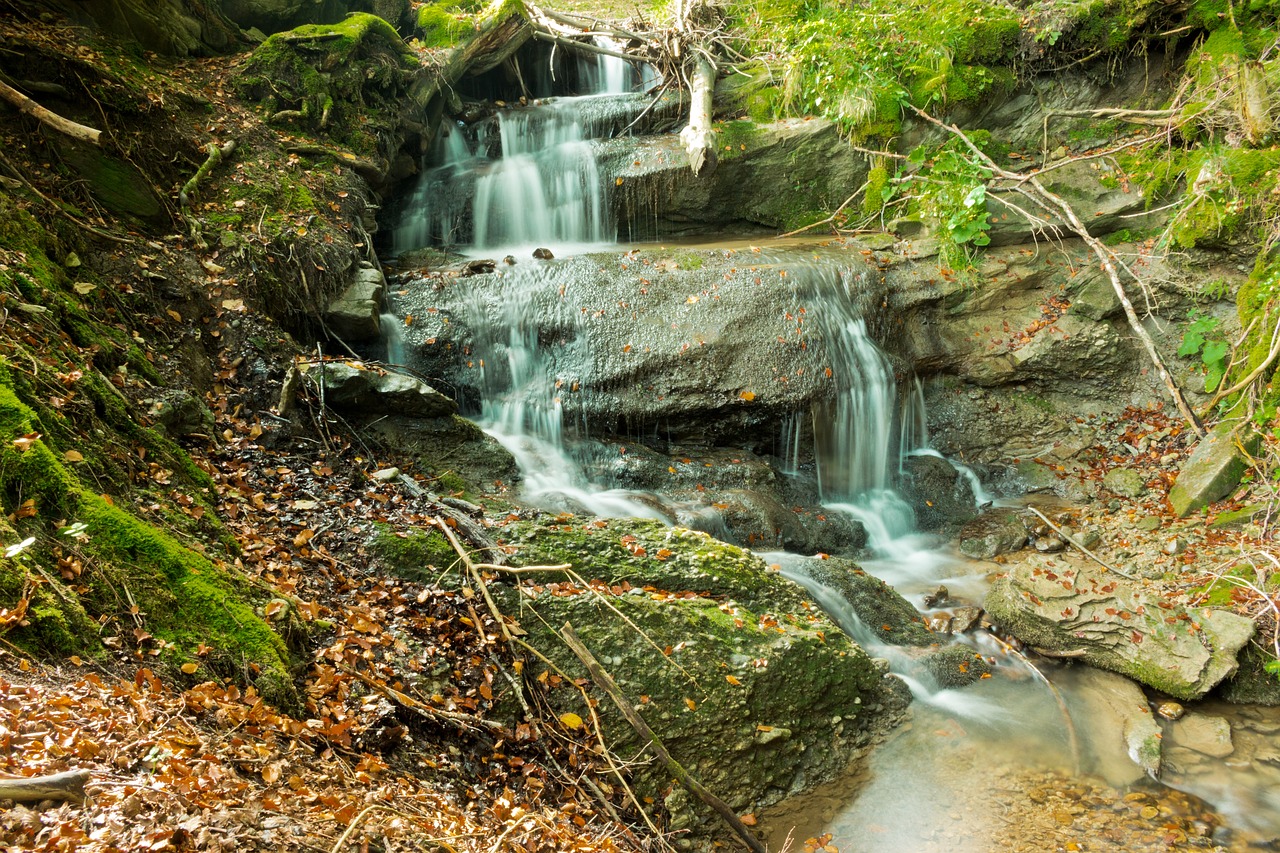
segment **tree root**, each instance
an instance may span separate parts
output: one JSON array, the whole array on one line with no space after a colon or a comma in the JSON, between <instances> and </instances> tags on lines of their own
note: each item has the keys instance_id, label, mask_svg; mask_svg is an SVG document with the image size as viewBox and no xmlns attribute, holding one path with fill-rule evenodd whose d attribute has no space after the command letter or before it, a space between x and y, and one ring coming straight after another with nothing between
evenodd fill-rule
<instances>
[{"instance_id":1,"label":"tree root","mask_svg":"<svg viewBox=\"0 0 1280 853\"><path fill-rule=\"evenodd\" d=\"M206 145L207 159L181 189L179 195L180 206L184 217L187 221L190 235L198 247L203 249L208 247L199 231L199 221L190 211L189 200L201 181L220 163L234 152L238 143L233 139L220 147L213 143Z\"/></svg>"}]
</instances>

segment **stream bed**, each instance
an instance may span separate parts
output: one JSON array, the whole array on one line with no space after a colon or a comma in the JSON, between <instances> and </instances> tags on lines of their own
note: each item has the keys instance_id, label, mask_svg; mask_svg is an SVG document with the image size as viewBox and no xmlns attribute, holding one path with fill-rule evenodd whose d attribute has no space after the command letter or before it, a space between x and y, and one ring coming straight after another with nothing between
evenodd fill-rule
<instances>
[{"instance_id":1,"label":"stream bed","mask_svg":"<svg viewBox=\"0 0 1280 853\"><path fill-rule=\"evenodd\" d=\"M942 584L958 605L979 606L995 564L965 560L916 530L911 507L894 491L908 457L941 455L927 443L926 414L864 316L866 273L839 254L727 242L702 246L751 258L708 291L686 297L708 311L700 321L646 315L638 294L648 294L650 269L615 293L594 271L631 264L634 255L617 246L606 197L611 177L598 171L588 130L619 126L611 117L644 105L626 94L553 100L500 116L477 128L448 127L394 233L394 252L444 245L473 256L513 257L493 283L403 287L395 313L429 318L401 331L405 353L421 352L461 325L456 342L467 363L450 380L474 390L471 415L515 456L525 476L523 499L545 508L606 516L645 516L714 532L729 529L715 498L638 488L623 458L630 447L672 430L661 420L602 431L598 412L640 389L662 400L660 376L619 372L593 384L591 371L662 336L683 335L699 350L713 351L726 327L743 321L725 305L751 305L761 281L756 265L786 265L770 287L791 290L799 306L776 336L811 334L824 347L832 389L826 401L797 408L793 424L761 420L761 466L777 481L804 480L816 511L849 518L867 534L859 563L928 614L927 597ZM1135 761L1124 734L1135 715L1153 715L1152 707L1121 677L1057 660L1031 662L982 628L943 642L966 643L992 672L968 687L941 687L922 676L911 653L883 643L804 577L803 563L816 557L781 552L762 555L806 587L844 629L913 689L912 715L852 773L759 814L770 848L875 853L981 853L985 851L1246 849L1280 835L1280 709L1198 703L1180 720L1164 721L1163 771L1157 783ZM547 246L559 257L588 248L601 254L587 259L527 261L531 249ZM959 465L977 505L993 500L974 471ZM636 87L646 75L600 72L619 91ZM707 386L733 371L708 357ZM813 353L796 351L787 363L799 378ZM605 357L604 334L627 342ZM821 378L822 361L794 386ZM740 389L734 402L752 401L757 392ZM634 344L618 323L634 323ZM773 358L763 348L751 358Z\"/></svg>"}]
</instances>

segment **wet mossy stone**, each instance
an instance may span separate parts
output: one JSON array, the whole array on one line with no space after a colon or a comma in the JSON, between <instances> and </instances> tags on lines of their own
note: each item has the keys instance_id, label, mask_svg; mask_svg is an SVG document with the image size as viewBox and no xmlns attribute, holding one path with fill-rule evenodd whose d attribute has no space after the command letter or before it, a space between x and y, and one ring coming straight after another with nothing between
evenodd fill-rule
<instances>
[{"instance_id":1,"label":"wet mossy stone","mask_svg":"<svg viewBox=\"0 0 1280 853\"><path fill-rule=\"evenodd\" d=\"M882 642L890 645L925 646L938 642L938 637L928 630L921 615L914 606L883 581L867 573L853 561L839 558L806 560L796 569L823 586L839 595L863 626Z\"/></svg>"},{"instance_id":2,"label":"wet mossy stone","mask_svg":"<svg viewBox=\"0 0 1280 853\"><path fill-rule=\"evenodd\" d=\"M773 571L758 556L699 534L646 521L559 516L508 524L500 534L512 549L513 566L568 562L583 579L604 581L613 589L599 593L549 585L571 580L563 571L520 576L539 585L518 589L507 579L490 587L504 613L518 620L528 640L573 678L586 675L585 668L559 638L559 628L569 622L674 756L736 810L747 811L799 792L832 777L899 718L908 698L901 681L888 677L796 586ZM610 703L597 696L607 741L625 758L637 757L647 747ZM642 795L659 797L671 783L667 769L653 763L637 765L637 786ZM548 695L557 713L585 713L577 691L561 689ZM677 817L697 833L709 831L715 818L689 809Z\"/></svg>"},{"instance_id":3,"label":"wet mossy stone","mask_svg":"<svg viewBox=\"0 0 1280 853\"><path fill-rule=\"evenodd\" d=\"M921 664L924 670L933 679L936 689L952 689L971 685L992 672L991 664L972 647L960 644L955 644L943 648L921 659Z\"/></svg>"},{"instance_id":4,"label":"wet mossy stone","mask_svg":"<svg viewBox=\"0 0 1280 853\"><path fill-rule=\"evenodd\" d=\"M95 197L108 209L116 213L154 222L164 221L167 217L165 208L147 178L133 165L113 157L98 148L69 141L60 141L58 147L63 160L80 175Z\"/></svg>"},{"instance_id":5,"label":"wet mossy stone","mask_svg":"<svg viewBox=\"0 0 1280 853\"><path fill-rule=\"evenodd\" d=\"M1250 642L1239 655L1239 668L1235 674L1221 684L1215 695L1229 702L1240 704L1254 704L1272 706L1280 705L1280 672L1270 672L1265 668L1269 665L1273 667L1280 666L1272 654L1256 642Z\"/></svg>"}]
</instances>

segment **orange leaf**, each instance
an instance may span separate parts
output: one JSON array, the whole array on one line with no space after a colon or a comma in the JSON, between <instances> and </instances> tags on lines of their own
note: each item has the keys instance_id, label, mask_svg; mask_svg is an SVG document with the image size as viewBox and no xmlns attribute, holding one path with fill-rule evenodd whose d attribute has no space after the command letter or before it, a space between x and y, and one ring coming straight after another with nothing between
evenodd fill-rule
<instances>
[{"instance_id":1,"label":"orange leaf","mask_svg":"<svg viewBox=\"0 0 1280 853\"><path fill-rule=\"evenodd\" d=\"M198 670L199 666L197 663L191 662L181 665L181 671L186 674L193 674Z\"/></svg>"},{"instance_id":2,"label":"orange leaf","mask_svg":"<svg viewBox=\"0 0 1280 853\"><path fill-rule=\"evenodd\" d=\"M744 391L739 394L740 399L749 402L753 401L755 398L754 392L748 391Z\"/></svg>"},{"instance_id":3,"label":"orange leaf","mask_svg":"<svg viewBox=\"0 0 1280 853\"><path fill-rule=\"evenodd\" d=\"M757 824L757 820L754 814L747 814L740 817L740 819L743 824L747 826L754 826Z\"/></svg>"},{"instance_id":4,"label":"orange leaf","mask_svg":"<svg viewBox=\"0 0 1280 853\"><path fill-rule=\"evenodd\" d=\"M732 675L726 675L725 678L728 683L735 686L741 686L741 683L739 679Z\"/></svg>"},{"instance_id":5,"label":"orange leaf","mask_svg":"<svg viewBox=\"0 0 1280 853\"><path fill-rule=\"evenodd\" d=\"M696 705L695 701L686 697L684 701L687 707L692 711L696 710L697 705Z\"/></svg>"},{"instance_id":6,"label":"orange leaf","mask_svg":"<svg viewBox=\"0 0 1280 853\"><path fill-rule=\"evenodd\" d=\"M71 463L80 462L84 460L84 456L79 451L73 450L69 450L64 453L64 460Z\"/></svg>"}]
</instances>

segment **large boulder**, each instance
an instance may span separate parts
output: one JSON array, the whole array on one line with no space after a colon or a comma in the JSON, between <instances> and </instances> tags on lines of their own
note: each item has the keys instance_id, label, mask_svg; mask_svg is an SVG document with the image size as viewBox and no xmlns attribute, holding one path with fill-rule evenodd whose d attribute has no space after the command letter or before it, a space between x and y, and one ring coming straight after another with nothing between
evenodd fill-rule
<instances>
[{"instance_id":1,"label":"large boulder","mask_svg":"<svg viewBox=\"0 0 1280 853\"><path fill-rule=\"evenodd\" d=\"M1169 500L1176 514L1181 518L1225 497L1235 489L1247 468L1246 458L1241 449L1256 453L1259 438L1252 432L1239 433L1229 424L1223 424L1213 430L1201 440L1183 466L1169 494Z\"/></svg>"},{"instance_id":2,"label":"large boulder","mask_svg":"<svg viewBox=\"0 0 1280 853\"><path fill-rule=\"evenodd\" d=\"M139 45L142 49L164 55L181 57L226 52L234 48L239 36L235 26L219 13L217 5L193 0L50 0L49 5L75 23L95 28L112 37Z\"/></svg>"},{"instance_id":3,"label":"large boulder","mask_svg":"<svg viewBox=\"0 0 1280 853\"><path fill-rule=\"evenodd\" d=\"M762 226L786 230L823 218L860 188L867 175L866 158L852 149L833 122L816 117L757 124L747 120L729 122L720 129L717 169L709 175L693 176L680 140L673 135L613 140L603 146L601 157L608 174L618 174L619 190L612 195L622 232L632 239L684 233L706 233L710 226Z\"/></svg>"},{"instance_id":4,"label":"large boulder","mask_svg":"<svg viewBox=\"0 0 1280 853\"><path fill-rule=\"evenodd\" d=\"M559 572L533 574L530 587L492 586L505 612L518 618L528 640L574 678L586 671L556 634L561 625L571 623L587 647L616 680L675 758L738 812L749 811L803 791L835 775L881 733L899 720L907 699L901 682L888 676L791 583L770 570L759 557L701 534L648 522L559 518L511 524L504 530L515 564L569 564L594 590ZM607 742L626 760L639 756L647 747L602 694L597 696ZM673 827L704 833L719 829L714 815L689 810L680 796L668 798ZM634 766L638 793L659 798L670 785L670 772L651 761ZM556 712L585 715L577 690L561 689L550 693Z\"/></svg>"},{"instance_id":5,"label":"large boulder","mask_svg":"<svg viewBox=\"0 0 1280 853\"><path fill-rule=\"evenodd\" d=\"M1053 653L1069 653L1092 665L1114 671L1180 699L1198 699L1237 670L1237 656L1255 632L1254 621L1228 611L1171 604L1155 590L1148 590L1134 582L1068 557L1031 556L993 583L984 604L991 618L1023 643Z\"/></svg>"},{"instance_id":6,"label":"large boulder","mask_svg":"<svg viewBox=\"0 0 1280 853\"><path fill-rule=\"evenodd\" d=\"M409 0L221 0L222 12L233 22L246 30L255 29L270 34L308 24L336 24L351 14L358 12L371 13L399 28L409 23Z\"/></svg>"}]
</instances>

